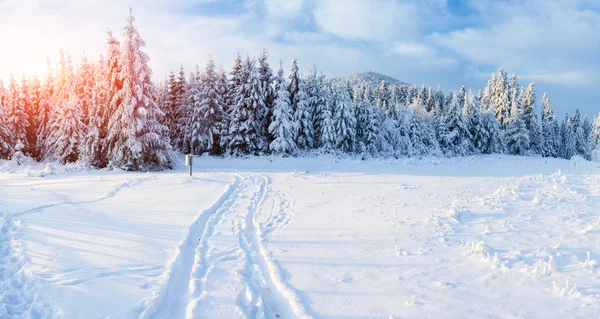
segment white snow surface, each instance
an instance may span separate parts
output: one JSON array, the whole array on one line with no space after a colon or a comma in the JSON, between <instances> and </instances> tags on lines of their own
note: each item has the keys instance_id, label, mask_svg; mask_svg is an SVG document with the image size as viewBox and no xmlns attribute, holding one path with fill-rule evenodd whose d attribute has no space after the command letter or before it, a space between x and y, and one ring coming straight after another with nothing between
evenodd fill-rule
<instances>
[{"instance_id":1,"label":"white snow surface","mask_svg":"<svg viewBox=\"0 0 600 319\"><path fill-rule=\"evenodd\" d=\"M87 169L76 165L63 166L47 164L0 162L0 318L468 318L600 318L600 168L597 162L494 155L447 159L361 160L321 156L317 158L286 158L276 157L225 159L201 157L194 160L194 175L190 178L183 164L174 171L139 173Z\"/></svg>"}]
</instances>

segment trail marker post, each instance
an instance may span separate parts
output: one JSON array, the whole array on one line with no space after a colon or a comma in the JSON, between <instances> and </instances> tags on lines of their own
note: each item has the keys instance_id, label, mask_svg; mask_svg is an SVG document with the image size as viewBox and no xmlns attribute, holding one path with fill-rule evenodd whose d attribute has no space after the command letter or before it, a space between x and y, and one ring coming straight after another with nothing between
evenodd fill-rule
<instances>
[{"instance_id":1,"label":"trail marker post","mask_svg":"<svg viewBox=\"0 0 600 319\"><path fill-rule=\"evenodd\" d=\"M189 168L189 175L192 176L192 172L193 156L189 154L187 154L186 157L186 166L190 167Z\"/></svg>"}]
</instances>

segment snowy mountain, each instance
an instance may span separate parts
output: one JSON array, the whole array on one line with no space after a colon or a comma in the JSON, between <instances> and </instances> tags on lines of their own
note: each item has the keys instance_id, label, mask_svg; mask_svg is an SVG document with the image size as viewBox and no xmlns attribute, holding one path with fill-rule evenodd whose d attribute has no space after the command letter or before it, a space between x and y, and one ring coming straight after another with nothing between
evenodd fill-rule
<instances>
[{"instance_id":1,"label":"snowy mountain","mask_svg":"<svg viewBox=\"0 0 600 319\"><path fill-rule=\"evenodd\" d=\"M371 84L374 86L380 85L381 81L385 81L389 84L404 85L410 85L406 83L392 77L378 73L370 71L366 72L360 72L351 74L345 77L339 77L330 79L329 82L333 84L345 83L347 81L353 86L360 84L364 82Z\"/></svg>"}]
</instances>

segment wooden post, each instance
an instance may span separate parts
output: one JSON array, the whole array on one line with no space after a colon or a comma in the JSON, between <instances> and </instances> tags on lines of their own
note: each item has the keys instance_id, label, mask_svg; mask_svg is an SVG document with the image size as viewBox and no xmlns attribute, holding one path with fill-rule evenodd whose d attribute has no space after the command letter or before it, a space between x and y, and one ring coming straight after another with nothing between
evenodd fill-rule
<instances>
[{"instance_id":1,"label":"wooden post","mask_svg":"<svg viewBox=\"0 0 600 319\"><path fill-rule=\"evenodd\" d=\"M187 154L186 157L186 164L189 168L189 173L190 177L192 176L193 172L193 156L189 154Z\"/></svg>"}]
</instances>

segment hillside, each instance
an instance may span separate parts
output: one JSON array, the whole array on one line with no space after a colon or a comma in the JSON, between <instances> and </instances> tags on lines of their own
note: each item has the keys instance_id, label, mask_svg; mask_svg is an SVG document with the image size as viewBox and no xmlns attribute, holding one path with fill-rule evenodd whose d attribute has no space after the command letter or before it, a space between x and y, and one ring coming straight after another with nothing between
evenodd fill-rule
<instances>
[{"instance_id":1,"label":"hillside","mask_svg":"<svg viewBox=\"0 0 600 319\"><path fill-rule=\"evenodd\" d=\"M345 77L339 77L330 79L329 83L335 84L344 83L347 81L353 86L366 82L372 85L380 85L381 81L385 81L389 84L402 85L410 85L406 83L392 77L378 73L369 71L367 72L360 72L351 74Z\"/></svg>"}]
</instances>

